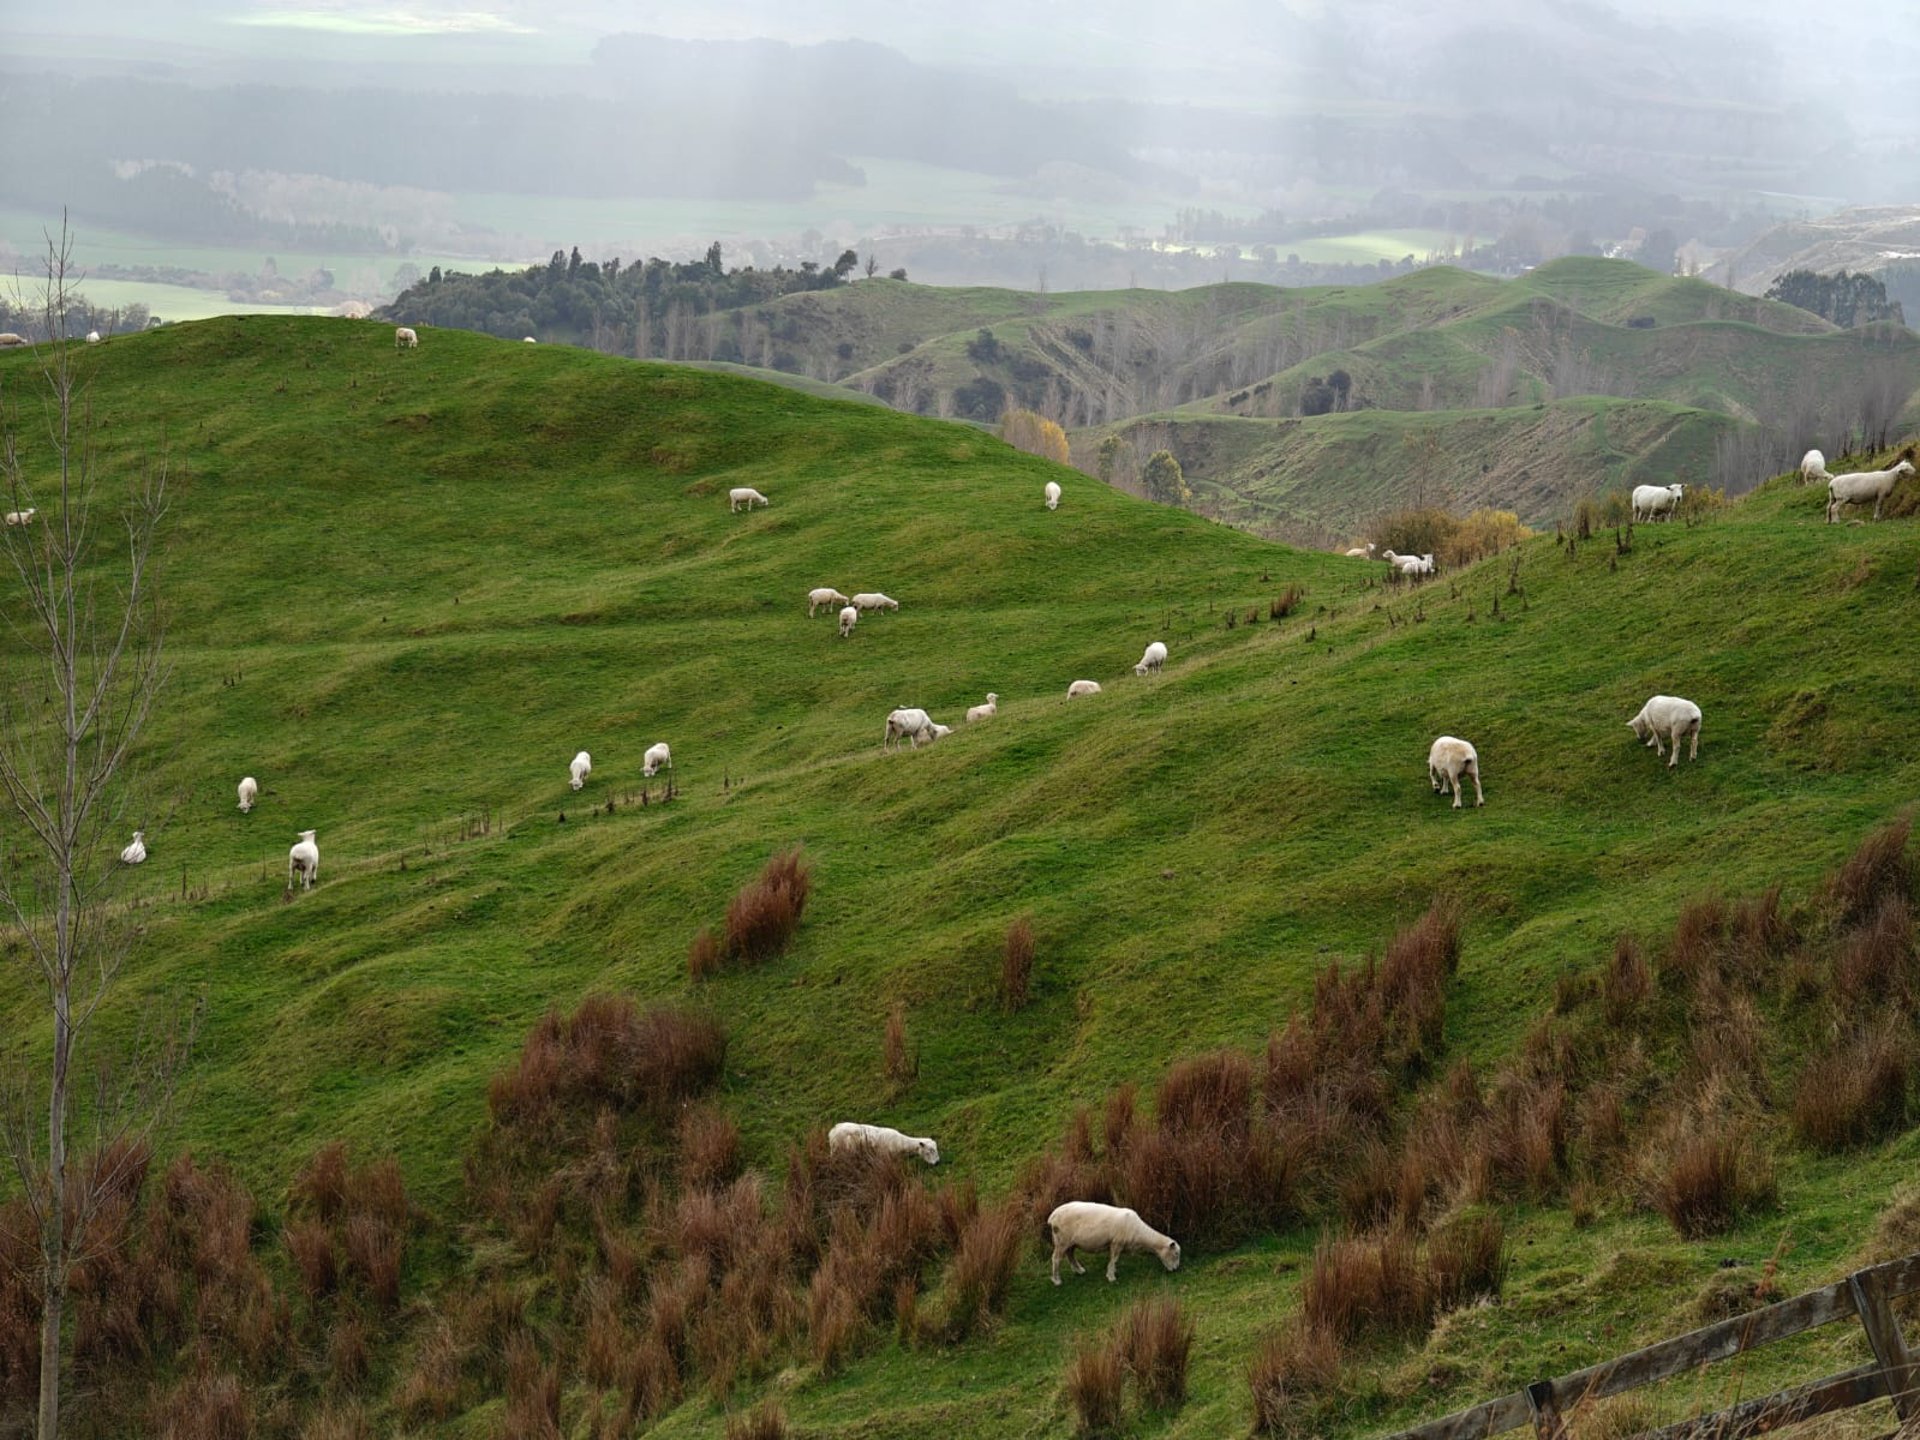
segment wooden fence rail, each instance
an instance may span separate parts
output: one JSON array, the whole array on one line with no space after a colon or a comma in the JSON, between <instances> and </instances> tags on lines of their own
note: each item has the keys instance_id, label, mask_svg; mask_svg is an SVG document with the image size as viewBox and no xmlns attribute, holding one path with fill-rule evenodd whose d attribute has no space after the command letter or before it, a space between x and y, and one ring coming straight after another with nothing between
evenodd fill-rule
<instances>
[{"instance_id":1,"label":"wooden fence rail","mask_svg":"<svg viewBox=\"0 0 1920 1440\"><path fill-rule=\"evenodd\" d=\"M1580 1405L1643 1387L1837 1320L1856 1316L1864 1329L1875 1360L1861 1367L1652 1431L1637 1440L1736 1440L1890 1396L1902 1424L1920 1416L1919 1374L1890 1305L1893 1299L1920 1290L1920 1254L1864 1269L1830 1285L1551 1380L1542 1380L1471 1408L1390 1436L1386 1440L1478 1440L1531 1425L1538 1440L1567 1440L1566 1415Z\"/></svg>"}]
</instances>

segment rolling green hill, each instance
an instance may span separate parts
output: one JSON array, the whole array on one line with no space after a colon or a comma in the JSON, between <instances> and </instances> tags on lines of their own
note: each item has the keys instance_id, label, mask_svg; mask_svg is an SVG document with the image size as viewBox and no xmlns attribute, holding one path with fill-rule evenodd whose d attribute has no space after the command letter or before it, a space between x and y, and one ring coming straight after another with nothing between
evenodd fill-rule
<instances>
[{"instance_id":1,"label":"rolling green hill","mask_svg":"<svg viewBox=\"0 0 1920 1440\"><path fill-rule=\"evenodd\" d=\"M1785 888L1791 905L1919 791L1913 522L1825 526L1819 496L1781 480L1705 520L1566 546L1547 536L1409 595L1366 564L1288 548L1120 493L968 429L717 374L435 330L405 354L377 324L253 317L179 326L84 351L110 479L166 441L177 469L164 579L174 671L142 755L150 862L125 880L147 917L112 1023L203 994L206 1024L169 1148L224 1158L264 1204L252 1247L285 1282L289 1185L323 1141L397 1157L419 1212L404 1294L358 1393L374 1434L492 1435L503 1422L499 1368L473 1370L442 1419L402 1410L402 1380L481 1276L520 1295L542 1353L568 1354L580 1252L524 1258L474 1214L465 1166L488 1117L487 1085L543 1013L603 990L692 1003L722 1021L730 1039L718 1094L751 1166L778 1174L808 1128L856 1117L939 1137L945 1176L1002 1196L1083 1105L1212 1046L1255 1050L1308 1004L1328 960L1367 956L1442 894L1461 904L1464 949L1446 998L1445 1055L1493 1070L1547 1013L1558 981L1603 970L1622 931L1657 948L1690 897ZM1835 1158L1794 1148L1774 1107L1782 1206L1711 1240L1684 1241L1614 1188L1579 1228L1553 1193L1507 1205L1514 1261L1505 1303L1450 1317L1428 1340L1369 1355L1336 1428L1357 1435L1683 1328L1723 1256L1762 1260L1790 1227L1782 1284L1827 1277L1858 1249L1917 1153L1915 1132ZM1058 1374L1073 1344L1142 1293L1177 1295L1200 1326L1189 1402L1139 1433L1216 1436L1247 1425L1246 1367L1261 1332L1291 1311L1322 1220L1300 1217L1227 1247L1193 1243L1177 1276L1135 1256L1114 1288L1089 1279L1056 1293L1031 1250L984 1338L903 1347L876 1333L837 1376L815 1372L803 1342L748 1368L734 1399L776 1392L806 1435L1069 1434ZM798 843L812 860L813 896L792 951L763 967L689 981L687 943L776 850ZM314 1378L323 1340L253 1370L261 1434L291 1434L335 1388ZM1623 727L1654 691L1689 694L1707 713L1700 761L1668 772ZM1442 731L1471 737L1485 764L1486 809L1454 812L1426 787L1425 748ZM918 704L950 724L991 689L1001 712L918 753L881 754L886 712ZM1003 933L1023 914L1038 936L1032 1003L1009 1014L995 997ZM899 598L843 641L803 601L821 583ZM319 830L322 884L283 901L285 849L300 829ZM0 971L0 1015L44 1046L33 988L17 966ZM650 1434L716 1434L719 1408L693 1384ZM883 1027L899 1011L919 1073L891 1094L882 1076ZM568 1361L562 1433L594 1433L595 1389ZM1569 445L1601 445L1598 401L1549 406ZM642 786L641 751L671 742L680 794ZM1390 487L1393 446L1345 462L1364 486ZM1164 676L1139 680L1129 667L1152 638L1173 651ZM1623 455L1683 443L1655 420L1620 443ZM233 783L251 772L266 792L251 816L234 810ZM29 384L31 356L0 356L0 387ZM729 514L727 488L761 488L770 508ZM150 1363L162 1388L191 1367L165 1346ZM567 759L593 752L590 789L567 790ZM1789 1084L1800 1055L1783 1042L1767 1058ZM1344 414L1298 427L1303 434L1377 419ZM1230 437L1266 422L1197 417ZM1039 503L1049 476L1067 491L1057 513ZM1394 417L1452 429L1478 417ZM116 1411L94 1434L141 1428ZM1106 693L1066 701L1082 676Z\"/></svg>"}]
</instances>

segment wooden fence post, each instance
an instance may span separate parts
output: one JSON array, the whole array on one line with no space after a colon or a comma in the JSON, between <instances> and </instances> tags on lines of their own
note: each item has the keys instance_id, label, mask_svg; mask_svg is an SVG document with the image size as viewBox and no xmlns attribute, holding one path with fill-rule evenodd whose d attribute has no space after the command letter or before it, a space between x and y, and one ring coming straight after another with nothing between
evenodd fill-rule
<instances>
[{"instance_id":1,"label":"wooden fence post","mask_svg":"<svg viewBox=\"0 0 1920 1440\"><path fill-rule=\"evenodd\" d=\"M1532 1415L1534 1427L1538 1440L1566 1440L1567 1431L1556 1402L1553 1380L1540 1380L1528 1385L1525 1392Z\"/></svg>"},{"instance_id":2,"label":"wooden fence post","mask_svg":"<svg viewBox=\"0 0 1920 1440\"><path fill-rule=\"evenodd\" d=\"M1920 1398L1915 1395L1915 1369L1913 1360L1879 1277L1868 1271L1859 1271L1848 1277L1848 1284L1874 1356L1885 1378L1887 1391L1903 1424L1920 1415Z\"/></svg>"}]
</instances>

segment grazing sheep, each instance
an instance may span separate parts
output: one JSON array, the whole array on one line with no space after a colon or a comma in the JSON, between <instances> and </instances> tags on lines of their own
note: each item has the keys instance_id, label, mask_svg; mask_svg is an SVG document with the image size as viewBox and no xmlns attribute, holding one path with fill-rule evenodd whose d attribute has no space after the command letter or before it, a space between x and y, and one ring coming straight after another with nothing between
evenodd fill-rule
<instances>
[{"instance_id":1,"label":"grazing sheep","mask_svg":"<svg viewBox=\"0 0 1920 1440\"><path fill-rule=\"evenodd\" d=\"M592 767L590 754L584 750L577 753L570 764L570 788L575 791L581 791L590 775Z\"/></svg>"},{"instance_id":2,"label":"grazing sheep","mask_svg":"<svg viewBox=\"0 0 1920 1440\"><path fill-rule=\"evenodd\" d=\"M97 344L101 343L102 338L100 334L96 329L88 332L85 338L85 343L90 344Z\"/></svg>"},{"instance_id":3,"label":"grazing sheep","mask_svg":"<svg viewBox=\"0 0 1920 1440\"><path fill-rule=\"evenodd\" d=\"M1831 478L1827 470L1824 455L1819 449L1810 449L1803 458L1798 468L1802 484L1817 480L1827 480Z\"/></svg>"},{"instance_id":4,"label":"grazing sheep","mask_svg":"<svg viewBox=\"0 0 1920 1440\"><path fill-rule=\"evenodd\" d=\"M909 1136L893 1128L855 1122L840 1122L831 1127L828 1134L830 1152L839 1154L865 1148L892 1154L917 1155L930 1165L939 1164L938 1146L933 1138Z\"/></svg>"},{"instance_id":5,"label":"grazing sheep","mask_svg":"<svg viewBox=\"0 0 1920 1440\"><path fill-rule=\"evenodd\" d=\"M952 727L935 722L930 728L927 735L929 743L952 734Z\"/></svg>"},{"instance_id":6,"label":"grazing sheep","mask_svg":"<svg viewBox=\"0 0 1920 1440\"><path fill-rule=\"evenodd\" d=\"M143 831L135 831L129 845L122 850L120 857L123 864L136 865L143 863L147 858L147 850L144 844Z\"/></svg>"},{"instance_id":7,"label":"grazing sheep","mask_svg":"<svg viewBox=\"0 0 1920 1440\"><path fill-rule=\"evenodd\" d=\"M240 781L237 788L238 808L242 813L249 813L257 798L259 790L255 777L247 776Z\"/></svg>"},{"instance_id":8,"label":"grazing sheep","mask_svg":"<svg viewBox=\"0 0 1920 1440\"><path fill-rule=\"evenodd\" d=\"M300 880L302 890L308 890L317 880L319 853L315 838L316 830L299 831L300 838L297 843L289 849L288 891L292 890L296 877Z\"/></svg>"},{"instance_id":9,"label":"grazing sheep","mask_svg":"<svg viewBox=\"0 0 1920 1440\"><path fill-rule=\"evenodd\" d=\"M1435 556L1431 553L1417 556L1409 555L1400 555L1390 549L1381 552L1380 558L1396 568L1407 578L1419 578L1433 575L1435 571Z\"/></svg>"},{"instance_id":10,"label":"grazing sheep","mask_svg":"<svg viewBox=\"0 0 1920 1440\"><path fill-rule=\"evenodd\" d=\"M819 587L809 591L808 602L808 618L813 618L821 607L831 608L847 606L849 598L832 587Z\"/></svg>"},{"instance_id":11,"label":"grazing sheep","mask_svg":"<svg viewBox=\"0 0 1920 1440\"><path fill-rule=\"evenodd\" d=\"M1044 486L1045 503L1048 510L1057 510L1062 494L1061 488L1057 482L1050 481Z\"/></svg>"},{"instance_id":12,"label":"grazing sheep","mask_svg":"<svg viewBox=\"0 0 1920 1440\"><path fill-rule=\"evenodd\" d=\"M841 609L839 616L839 632L842 638L849 638L857 623L861 612L849 603Z\"/></svg>"},{"instance_id":13,"label":"grazing sheep","mask_svg":"<svg viewBox=\"0 0 1920 1440\"><path fill-rule=\"evenodd\" d=\"M669 746L663 741L649 747L645 752L643 758L643 778L653 778L662 767L671 772L674 766Z\"/></svg>"},{"instance_id":14,"label":"grazing sheep","mask_svg":"<svg viewBox=\"0 0 1920 1440\"><path fill-rule=\"evenodd\" d=\"M8 526L20 526L31 525L37 508L31 507L21 511L7 512L4 523Z\"/></svg>"},{"instance_id":15,"label":"grazing sheep","mask_svg":"<svg viewBox=\"0 0 1920 1440\"><path fill-rule=\"evenodd\" d=\"M395 348L418 348L418 335L412 328L402 326L396 329L395 336Z\"/></svg>"},{"instance_id":16,"label":"grazing sheep","mask_svg":"<svg viewBox=\"0 0 1920 1440\"><path fill-rule=\"evenodd\" d=\"M997 693L988 692L985 703L971 707L966 712L965 719L968 723L987 718L991 718L997 714Z\"/></svg>"},{"instance_id":17,"label":"grazing sheep","mask_svg":"<svg viewBox=\"0 0 1920 1440\"><path fill-rule=\"evenodd\" d=\"M28 338L13 332L0 332L0 348L9 348L26 346L32 343Z\"/></svg>"},{"instance_id":18,"label":"grazing sheep","mask_svg":"<svg viewBox=\"0 0 1920 1440\"><path fill-rule=\"evenodd\" d=\"M1470 742L1451 736L1440 736L1430 747L1428 764L1430 781L1434 792L1444 794L1451 792L1453 796L1453 808L1462 808L1461 782L1470 775L1476 788L1476 806L1484 806L1477 752Z\"/></svg>"},{"instance_id":19,"label":"grazing sheep","mask_svg":"<svg viewBox=\"0 0 1920 1440\"><path fill-rule=\"evenodd\" d=\"M1697 704L1682 698L1655 694L1628 724L1636 736L1655 749L1657 755L1666 753L1662 745L1663 736L1671 748L1668 769L1677 765L1682 740L1691 735L1690 759L1697 760L1698 744L1702 713Z\"/></svg>"},{"instance_id":20,"label":"grazing sheep","mask_svg":"<svg viewBox=\"0 0 1920 1440\"><path fill-rule=\"evenodd\" d=\"M1162 669L1168 654L1167 647L1163 642L1155 641L1147 646L1141 660L1134 668L1134 673L1142 677L1150 672L1157 673Z\"/></svg>"},{"instance_id":21,"label":"grazing sheep","mask_svg":"<svg viewBox=\"0 0 1920 1440\"><path fill-rule=\"evenodd\" d=\"M1073 698L1101 693L1101 687L1099 683L1091 680L1082 679L1071 682L1067 690L1067 698Z\"/></svg>"},{"instance_id":22,"label":"grazing sheep","mask_svg":"<svg viewBox=\"0 0 1920 1440\"><path fill-rule=\"evenodd\" d=\"M863 612L870 609L898 611L899 603L882 593L876 592L860 592L852 597L850 603Z\"/></svg>"},{"instance_id":23,"label":"grazing sheep","mask_svg":"<svg viewBox=\"0 0 1920 1440\"><path fill-rule=\"evenodd\" d=\"M1117 1281L1117 1263L1122 1251L1138 1250L1154 1252L1168 1271L1178 1270L1182 1256L1178 1242L1146 1225L1135 1210L1096 1202L1072 1201L1057 1206L1048 1217L1047 1228L1052 1246L1051 1274L1054 1285L1061 1285L1060 1262L1064 1255L1076 1275L1086 1273L1075 1252L1108 1250L1107 1280Z\"/></svg>"},{"instance_id":24,"label":"grazing sheep","mask_svg":"<svg viewBox=\"0 0 1920 1440\"><path fill-rule=\"evenodd\" d=\"M737 512L743 505L750 510L756 504L762 507L768 506L769 501L762 493L751 487L736 487L729 490L730 511Z\"/></svg>"},{"instance_id":25,"label":"grazing sheep","mask_svg":"<svg viewBox=\"0 0 1920 1440\"><path fill-rule=\"evenodd\" d=\"M1915 468L1911 462L1903 459L1890 469L1870 472L1852 472L1830 477L1826 520L1832 524L1846 506L1874 501L1873 520L1880 520L1883 503L1901 477L1913 474Z\"/></svg>"},{"instance_id":26,"label":"grazing sheep","mask_svg":"<svg viewBox=\"0 0 1920 1440\"><path fill-rule=\"evenodd\" d=\"M523 338L523 343L530 344L537 344L535 337L527 336Z\"/></svg>"},{"instance_id":27,"label":"grazing sheep","mask_svg":"<svg viewBox=\"0 0 1920 1440\"><path fill-rule=\"evenodd\" d=\"M1646 485L1636 486L1632 492L1632 518L1636 521L1651 521L1664 515L1669 521L1676 512L1686 485L1677 483L1668 486Z\"/></svg>"},{"instance_id":28,"label":"grazing sheep","mask_svg":"<svg viewBox=\"0 0 1920 1440\"><path fill-rule=\"evenodd\" d=\"M912 748L917 749L923 739L931 740L934 723L924 709L913 707L901 707L892 711L887 718L883 741L883 751L897 749L898 740L905 738L911 742Z\"/></svg>"},{"instance_id":29,"label":"grazing sheep","mask_svg":"<svg viewBox=\"0 0 1920 1440\"><path fill-rule=\"evenodd\" d=\"M1376 548L1374 543L1370 542L1363 547L1348 548L1343 555L1348 558L1371 558L1374 554Z\"/></svg>"}]
</instances>

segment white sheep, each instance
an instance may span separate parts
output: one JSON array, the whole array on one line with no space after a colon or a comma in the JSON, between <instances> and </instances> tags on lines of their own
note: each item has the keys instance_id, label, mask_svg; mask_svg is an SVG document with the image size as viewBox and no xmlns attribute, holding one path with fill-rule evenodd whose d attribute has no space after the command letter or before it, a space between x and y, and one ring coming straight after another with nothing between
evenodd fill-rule
<instances>
[{"instance_id":1,"label":"white sheep","mask_svg":"<svg viewBox=\"0 0 1920 1440\"><path fill-rule=\"evenodd\" d=\"M832 1153L841 1154L860 1149L871 1149L891 1154L918 1155L930 1166L940 1163L937 1142L930 1137L913 1137L889 1127L853 1122L839 1122L828 1131L829 1148Z\"/></svg>"},{"instance_id":2,"label":"white sheep","mask_svg":"<svg viewBox=\"0 0 1920 1440\"><path fill-rule=\"evenodd\" d=\"M5 516L5 524L10 527L30 525L37 511L34 506L20 511L7 512Z\"/></svg>"},{"instance_id":3,"label":"white sheep","mask_svg":"<svg viewBox=\"0 0 1920 1440\"><path fill-rule=\"evenodd\" d=\"M730 511L736 512L744 506L750 510L756 504L765 508L770 504L766 496L753 487L736 487L729 490Z\"/></svg>"},{"instance_id":4,"label":"white sheep","mask_svg":"<svg viewBox=\"0 0 1920 1440\"><path fill-rule=\"evenodd\" d=\"M859 610L887 610L898 611L899 603L882 593L876 592L861 592L852 596L850 603Z\"/></svg>"},{"instance_id":5,"label":"white sheep","mask_svg":"<svg viewBox=\"0 0 1920 1440\"><path fill-rule=\"evenodd\" d=\"M1343 555L1348 558L1371 558L1374 554L1376 548L1374 543L1370 542L1362 547L1348 548Z\"/></svg>"},{"instance_id":6,"label":"white sheep","mask_svg":"<svg viewBox=\"0 0 1920 1440\"><path fill-rule=\"evenodd\" d=\"M898 740L907 739L916 750L923 739L931 740L934 723L924 709L913 707L900 707L889 713L883 737L883 751L897 749Z\"/></svg>"},{"instance_id":7,"label":"white sheep","mask_svg":"<svg viewBox=\"0 0 1920 1440\"><path fill-rule=\"evenodd\" d=\"M1435 740L1430 748L1428 763L1430 782L1434 791L1443 794L1451 792L1453 796L1453 808L1462 808L1461 782L1470 775L1476 788L1476 806L1484 806L1480 770L1476 750L1472 744L1456 737L1443 735Z\"/></svg>"},{"instance_id":8,"label":"white sheep","mask_svg":"<svg viewBox=\"0 0 1920 1440\"><path fill-rule=\"evenodd\" d=\"M945 737L952 733L952 727L937 722L931 725L927 733L927 738L929 743Z\"/></svg>"},{"instance_id":9,"label":"white sheep","mask_svg":"<svg viewBox=\"0 0 1920 1440\"><path fill-rule=\"evenodd\" d=\"M673 770L673 762L669 746L664 741L648 747L643 756L643 778L652 778L663 768L670 772Z\"/></svg>"},{"instance_id":10,"label":"white sheep","mask_svg":"<svg viewBox=\"0 0 1920 1440\"><path fill-rule=\"evenodd\" d=\"M1102 688L1097 681L1082 679L1071 682L1067 690L1067 697L1072 698L1091 695L1100 693Z\"/></svg>"},{"instance_id":11,"label":"white sheep","mask_svg":"<svg viewBox=\"0 0 1920 1440\"><path fill-rule=\"evenodd\" d=\"M33 343L26 337L14 332L0 332L0 348L10 348L27 346Z\"/></svg>"},{"instance_id":12,"label":"white sheep","mask_svg":"<svg viewBox=\"0 0 1920 1440\"><path fill-rule=\"evenodd\" d=\"M1044 488L1045 503L1048 510L1057 510L1062 494L1062 490L1058 483L1050 480L1046 484Z\"/></svg>"},{"instance_id":13,"label":"white sheep","mask_svg":"<svg viewBox=\"0 0 1920 1440\"><path fill-rule=\"evenodd\" d=\"M1799 469L1801 483L1830 479L1823 453L1817 448L1808 451L1800 462Z\"/></svg>"},{"instance_id":14,"label":"white sheep","mask_svg":"<svg viewBox=\"0 0 1920 1440\"><path fill-rule=\"evenodd\" d=\"M88 332L85 338L85 343L92 345L101 343L102 338L100 334L96 329Z\"/></svg>"},{"instance_id":15,"label":"white sheep","mask_svg":"<svg viewBox=\"0 0 1920 1440\"><path fill-rule=\"evenodd\" d=\"M1651 485L1636 486L1632 492L1632 517L1635 522L1650 521L1661 516L1672 519L1684 494L1685 485L1677 483L1665 486Z\"/></svg>"},{"instance_id":16,"label":"white sheep","mask_svg":"<svg viewBox=\"0 0 1920 1440\"><path fill-rule=\"evenodd\" d=\"M143 863L147 858L147 850L144 844L143 831L135 831L129 845L122 850L120 857L123 864L136 865Z\"/></svg>"},{"instance_id":17,"label":"white sheep","mask_svg":"<svg viewBox=\"0 0 1920 1440\"><path fill-rule=\"evenodd\" d=\"M849 638L860 617L860 611L849 603L841 609L839 616L839 632L842 638Z\"/></svg>"},{"instance_id":18,"label":"white sheep","mask_svg":"<svg viewBox=\"0 0 1920 1440\"><path fill-rule=\"evenodd\" d=\"M1147 646L1141 660L1134 668L1134 674L1144 676L1151 672L1158 673L1162 668L1167 658L1168 652L1164 642L1154 641Z\"/></svg>"},{"instance_id":19,"label":"white sheep","mask_svg":"<svg viewBox=\"0 0 1920 1440\"><path fill-rule=\"evenodd\" d=\"M1832 524L1846 506L1874 501L1873 520L1880 520L1883 502L1901 478L1914 473L1913 463L1903 459L1890 469L1870 472L1853 472L1831 477L1828 484L1827 522Z\"/></svg>"},{"instance_id":20,"label":"white sheep","mask_svg":"<svg viewBox=\"0 0 1920 1440\"><path fill-rule=\"evenodd\" d=\"M300 838L289 850L288 891L292 889L296 878L300 879L302 890L308 890L317 881L319 854L314 830L299 831Z\"/></svg>"},{"instance_id":21,"label":"white sheep","mask_svg":"<svg viewBox=\"0 0 1920 1440\"><path fill-rule=\"evenodd\" d=\"M251 776L245 776L237 786L238 808L242 813L249 813L257 798L259 791L257 780Z\"/></svg>"},{"instance_id":22,"label":"white sheep","mask_svg":"<svg viewBox=\"0 0 1920 1440\"><path fill-rule=\"evenodd\" d=\"M997 693L989 692L983 704L971 707L967 711L965 717L966 722L970 723L987 718L991 718L997 714Z\"/></svg>"},{"instance_id":23,"label":"white sheep","mask_svg":"<svg viewBox=\"0 0 1920 1440\"><path fill-rule=\"evenodd\" d=\"M1690 759L1697 760L1698 744L1702 713L1697 704L1682 698L1656 694L1649 699L1636 716L1627 723L1636 736L1655 749L1657 755L1667 753L1662 745L1663 737L1672 750L1667 767L1677 766L1682 740L1691 735Z\"/></svg>"},{"instance_id":24,"label":"white sheep","mask_svg":"<svg viewBox=\"0 0 1920 1440\"><path fill-rule=\"evenodd\" d=\"M808 617L813 618L821 606L830 609L836 607L843 607L849 604L849 598L832 587L819 587L809 591L808 602Z\"/></svg>"},{"instance_id":25,"label":"white sheep","mask_svg":"<svg viewBox=\"0 0 1920 1440\"><path fill-rule=\"evenodd\" d=\"M1086 1273L1075 1252L1108 1250L1107 1280L1117 1281L1117 1262L1123 1251L1148 1251L1157 1255L1168 1272L1179 1269L1182 1254L1178 1242L1147 1225L1134 1210L1096 1202L1070 1201L1057 1206L1048 1217L1047 1227L1052 1247L1051 1274L1054 1285L1061 1285L1060 1262L1064 1255L1076 1275Z\"/></svg>"},{"instance_id":26,"label":"white sheep","mask_svg":"<svg viewBox=\"0 0 1920 1440\"><path fill-rule=\"evenodd\" d=\"M523 337L523 343L530 344L536 344L537 342L535 337L531 336Z\"/></svg>"},{"instance_id":27,"label":"white sheep","mask_svg":"<svg viewBox=\"0 0 1920 1440\"><path fill-rule=\"evenodd\" d=\"M1431 553L1420 555L1400 555L1389 549L1382 552L1380 557L1400 571L1404 577L1415 578L1434 575L1435 571L1435 556Z\"/></svg>"},{"instance_id":28,"label":"white sheep","mask_svg":"<svg viewBox=\"0 0 1920 1440\"><path fill-rule=\"evenodd\" d=\"M581 790L590 776L592 765L590 753L583 750L576 754L569 766L570 780L570 788L575 791Z\"/></svg>"},{"instance_id":29,"label":"white sheep","mask_svg":"<svg viewBox=\"0 0 1920 1440\"><path fill-rule=\"evenodd\" d=\"M405 326L396 328L395 337L395 348L418 348L418 334L411 328Z\"/></svg>"}]
</instances>

